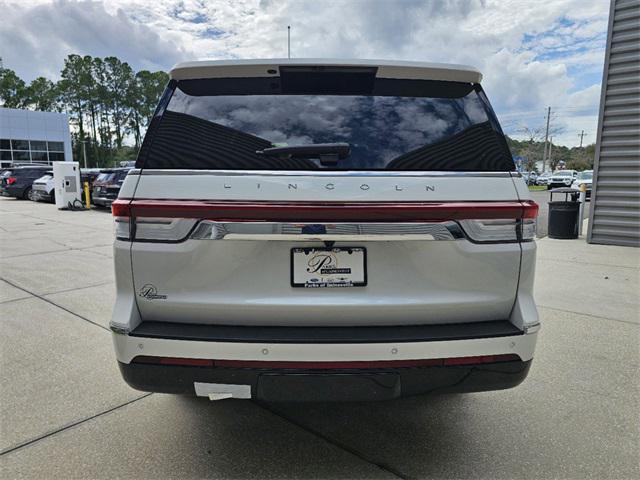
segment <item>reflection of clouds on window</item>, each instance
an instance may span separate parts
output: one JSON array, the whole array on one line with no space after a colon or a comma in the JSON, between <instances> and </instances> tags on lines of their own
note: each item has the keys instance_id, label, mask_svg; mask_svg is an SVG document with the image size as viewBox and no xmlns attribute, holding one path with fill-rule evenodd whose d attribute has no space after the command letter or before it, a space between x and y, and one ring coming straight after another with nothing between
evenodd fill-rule
<instances>
[{"instance_id":1,"label":"reflection of clouds on window","mask_svg":"<svg viewBox=\"0 0 640 480\"><path fill-rule=\"evenodd\" d=\"M461 102L466 115L473 124L481 123L487 121L488 117L483 105L477 95L470 95L456 101Z\"/></svg>"},{"instance_id":2,"label":"reflection of clouds on window","mask_svg":"<svg viewBox=\"0 0 640 480\"><path fill-rule=\"evenodd\" d=\"M279 130L262 130L258 132L257 131L256 136L269 140L272 144L300 145L309 144L315 143L311 137L305 135L301 136L289 135Z\"/></svg>"},{"instance_id":3,"label":"reflection of clouds on window","mask_svg":"<svg viewBox=\"0 0 640 480\"><path fill-rule=\"evenodd\" d=\"M486 107L475 91L462 98L447 98L380 96L328 95L250 95L190 96L176 89L167 110L188 115L241 132L275 144L301 145L315 143L348 142L351 146L351 156L339 164L344 168L384 168L391 160L423 147L445 141L471 128L488 120ZM229 137L229 143L233 145L233 137Z\"/></svg>"}]
</instances>

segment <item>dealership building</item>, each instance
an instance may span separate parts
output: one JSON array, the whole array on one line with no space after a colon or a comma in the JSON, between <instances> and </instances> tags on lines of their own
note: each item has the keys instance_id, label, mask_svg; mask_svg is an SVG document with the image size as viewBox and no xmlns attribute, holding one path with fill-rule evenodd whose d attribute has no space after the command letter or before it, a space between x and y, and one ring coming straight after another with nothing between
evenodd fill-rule
<instances>
[{"instance_id":1,"label":"dealership building","mask_svg":"<svg viewBox=\"0 0 640 480\"><path fill-rule=\"evenodd\" d=\"M69 127L69 116L65 113L33 111L7 108L0 108L0 159L2 167L13 164L49 164L54 161L72 161L71 141Z\"/></svg>"},{"instance_id":2,"label":"dealership building","mask_svg":"<svg viewBox=\"0 0 640 480\"><path fill-rule=\"evenodd\" d=\"M592 243L634 246L640 246L640 0L611 0L611 6L602 87L594 169L592 200L587 240Z\"/></svg>"}]
</instances>

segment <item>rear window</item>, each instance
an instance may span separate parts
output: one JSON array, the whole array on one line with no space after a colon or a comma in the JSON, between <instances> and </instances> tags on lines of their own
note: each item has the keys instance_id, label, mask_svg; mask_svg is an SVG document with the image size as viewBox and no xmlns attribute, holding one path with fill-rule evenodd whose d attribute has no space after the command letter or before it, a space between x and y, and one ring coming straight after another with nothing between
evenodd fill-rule
<instances>
[{"instance_id":1,"label":"rear window","mask_svg":"<svg viewBox=\"0 0 640 480\"><path fill-rule=\"evenodd\" d=\"M187 80L172 84L164 97L170 99L149 130L137 164L137 168L172 169L276 170L389 170L412 171L512 171L514 166L507 144L484 93L478 85L436 81L377 79L374 75L320 75L300 72L288 76L281 70L281 78L267 78ZM335 164L327 166L319 157L284 154L268 155L256 153L271 147L314 145L329 143L348 143L351 152Z\"/></svg>"},{"instance_id":2,"label":"rear window","mask_svg":"<svg viewBox=\"0 0 640 480\"><path fill-rule=\"evenodd\" d=\"M113 178L114 174L113 172L108 172L110 173L103 173L99 174L96 180L97 183L104 183L108 182Z\"/></svg>"},{"instance_id":3,"label":"rear window","mask_svg":"<svg viewBox=\"0 0 640 480\"><path fill-rule=\"evenodd\" d=\"M111 180L115 183L123 183L129 171L130 170L121 170L123 171L119 171L115 172L114 176Z\"/></svg>"}]
</instances>

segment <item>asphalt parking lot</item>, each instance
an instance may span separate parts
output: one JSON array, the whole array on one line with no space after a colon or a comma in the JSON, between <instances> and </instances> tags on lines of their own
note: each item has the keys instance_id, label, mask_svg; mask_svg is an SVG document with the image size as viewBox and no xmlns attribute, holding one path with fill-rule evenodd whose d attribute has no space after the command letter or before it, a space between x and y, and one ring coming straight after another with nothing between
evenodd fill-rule
<instances>
[{"instance_id":1,"label":"asphalt parking lot","mask_svg":"<svg viewBox=\"0 0 640 480\"><path fill-rule=\"evenodd\" d=\"M583 241L540 240L536 293L543 325L530 377L521 386L508 391L405 399L391 402L364 404L260 404L249 401L212 401L133 391L121 381L113 353L108 325L114 296L111 217L107 211L61 212L52 205L0 198L0 336L2 383L0 387L0 477L5 478L507 478L631 479L640 477L639 390L639 253L637 249L585 245Z\"/></svg>"}]
</instances>

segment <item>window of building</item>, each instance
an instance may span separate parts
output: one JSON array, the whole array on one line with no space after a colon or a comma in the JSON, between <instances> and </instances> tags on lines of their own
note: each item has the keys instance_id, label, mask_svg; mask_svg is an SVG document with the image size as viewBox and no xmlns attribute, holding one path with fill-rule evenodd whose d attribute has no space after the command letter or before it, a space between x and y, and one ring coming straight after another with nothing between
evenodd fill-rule
<instances>
[{"instance_id":1,"label":"window of building","mask_svg":"<svg viewBox=\"0 0 640 480\"><path fill-rule=\"evenodd\" d=\"M30 150L29 144L29 140L12 140L12 146L13 150L28 151Z\"/></svg>"},{"instance_id":2,"label":"window of building","mask_svg":"<svg viewBox=\"0 0 640 480\"><path fill-rule=\"evenodd\" d=\"M48 151L51 152L64 152L64 146L63 142L48 142Z\"/></svg>"},{"instance_id":3,"label":"window of building","mask_svg":"<svg viewBox=\"0 0 640 480\"><path fill-rule=\"evenodd\" d=\"M48 156L47 152L32 151L31 154L31 160L34 162L48 162Z\"/></svg>"},{"instance_id":4,"label":"window of building","mask_svg":"<svg viewBox=\"0 0 640 480\"><path fill-rule=\"evenodd\" d=\"M21 163L29 163L34 162L39 164L65 160L64 147L64 142L37 140L10 139L4 138L0 140L0 160L5 161L11 161Z\"/></svg>"},{"instance_id":5,"label":"window of building","mask_svg":"<svg viewBox=\"0 0 640 480\"><path fill-rule=\"evenodd\" d=\"M31 143L31 150L34 151L47 151L47 142L43 141L37 141L31 140L30 145Z\"/></svg>"},{"instance_id":6,"label":"window of building","mask_svg":"<svg viewBox=\"0 0 640 480\"><path fill-rule=\"evenodd\" d=\"M13 153L13 160L15 161L30 162L31 160L29 151L22 151L14 150Z\"/></svg>"}]
</instances>

